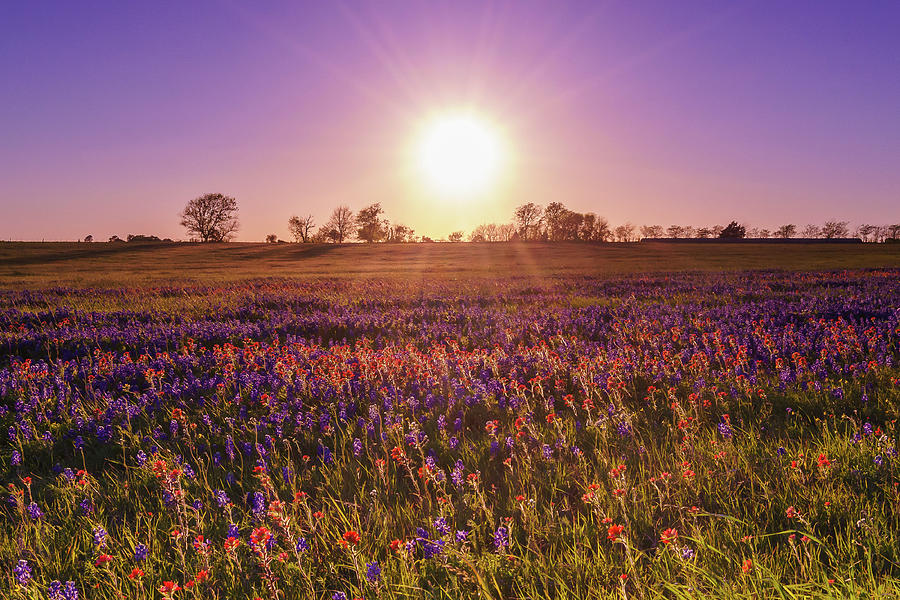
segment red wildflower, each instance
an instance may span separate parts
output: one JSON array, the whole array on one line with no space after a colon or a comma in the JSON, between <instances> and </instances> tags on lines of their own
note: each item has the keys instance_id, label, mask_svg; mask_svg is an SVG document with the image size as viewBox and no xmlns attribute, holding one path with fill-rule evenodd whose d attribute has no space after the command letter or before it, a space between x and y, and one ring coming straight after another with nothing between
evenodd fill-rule
<instances>
[{"instance_id":1,"label":"red wildflower","mask_svg":"<svg viewBox=\"0 0 900 600\"><path fill-rule=\"evenodd\" d=\"M825 453L820 453L818 456L818 463L819 467L823 468L827 468L831 465L831 461L830 461Z\"/></svg>"},{"instance_id":2,"label":"red wildflower","mask_svg":"<svg viewBox=\"0 0 900 600\"><path fill-rule=\"evenodd\" d=\"M129 578L133 580L142 578L145 574L140 568L137 567L136 566L128 576Z\"/></svg>"},{"instance_id":3,"label":"red wildflower","mask_svg":"<svg viewBox=\"0 0 900 600\"><path fill-rule=\"evenodd\" d=\"M625 527L621 525L611 525L608 529L608 539L611 541L616 541L621 535Z\"/></svg>"},{"instance_id":4,"label":"red wildflower","mask_svg":"<svg viewBox=\"0 0 900 600\"><path fill-rule=\"evenodd\" d=\"M252 531L251 536L251 543L255 546L265 545L271 537L269 530L265 526L260 526Z\"/></svg>"},{"instance_id":5,"label":"red wildflower","mask_svg":"<svg viewBox=\"0 0 900 600\"><path fill-rule=\"evenodd\" d=\"M100 567L109 562L112 561L113 557L107 554L100 554L95 561L95 566Z\"/></svg>"},{"instance_id":6,"label":"red wildflower","mask_svg":"<svg viewBox=\"0 0 900 600\"><path fill-rule=\"evenodd\" d=\"M360 540L359 534L356 531L351 530L344 532L343 537L344 541L354 546L358 544Z\"/></svg>"},{"instance_id":7,"label":"red wildflower","mask_svg":"<svg viewBox=\"0 0 900 600\"><path fill-rule=\"evenodd\" d=\"M240 539L233 537L228 537L224 543L224 548L226 552L231 552L235 550L240 544Z\"/></svg>"},{"instance_id":8,"label":"red wildflower","mask_svg":"<svg viewBox=\"0 0 900 600\"><path fill-rule=\"evenodd\" d=\"M390 542L389 547L391 551L397 551L399 548L401 543L399 539L395 539Z\"/></svg>"},{"instance_id":9,"label":"red wildflower","mask_svg":"<svg viewBox=\"0 0 900 600\"><path fill-rule=\"evenodd\" d=\"M747 559L743 562L742 567L742 572L746 574L747 573L748 573L752 570L753 566L752 561L751 559Z\"/></svg>"},{"instance_id":10,"label":"red wildflower","mask_svg":"<svg viewBox=\"0 0 900 600\"><path fill-rule=\"evenodd\" d=\"M677 530L673 528L666 528L661 534L660 541L667 545L677 540L678 536Z\"/></svg>"}]
</instances>

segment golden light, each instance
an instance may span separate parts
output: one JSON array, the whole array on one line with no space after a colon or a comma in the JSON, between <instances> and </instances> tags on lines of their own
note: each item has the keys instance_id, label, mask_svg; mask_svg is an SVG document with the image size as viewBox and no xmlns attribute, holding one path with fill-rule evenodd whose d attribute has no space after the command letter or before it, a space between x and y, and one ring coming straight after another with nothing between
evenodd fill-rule
<instances>
[{"instance_id":1,"label":"golden light","mask_svg":"<svg viewBox=\"0 0 900 600\"><path fill-rule=\"evenodd\" d=\"M428 121L422 129L415 152L418 169L425 183L437 194L458 198L477 196L487 191L498 181L505 163L506 152L499 130L485 119L472 112L459 112L442 114Z\"/></svg>"}]
</instances>

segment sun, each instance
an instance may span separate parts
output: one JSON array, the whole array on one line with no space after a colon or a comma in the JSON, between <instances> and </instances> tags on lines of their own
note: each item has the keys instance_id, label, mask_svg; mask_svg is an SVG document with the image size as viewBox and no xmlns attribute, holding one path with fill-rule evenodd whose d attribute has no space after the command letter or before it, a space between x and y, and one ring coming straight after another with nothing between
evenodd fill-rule
<instances>
[{"instance_id":1,"label":"sun","mask_svg":"<svg viewBox=\"0 0 900 600\"><path fill-rule=\"evenodd\" d=\"M441 114L430 119L422 128L415 150L417 166L424 183L435 193L445 196L460 198L477 196L488 191L496 184L502 173L506 157L506 152L499 129L485 118L472 112L462 111Z\"/></svg>"}]
</instances>

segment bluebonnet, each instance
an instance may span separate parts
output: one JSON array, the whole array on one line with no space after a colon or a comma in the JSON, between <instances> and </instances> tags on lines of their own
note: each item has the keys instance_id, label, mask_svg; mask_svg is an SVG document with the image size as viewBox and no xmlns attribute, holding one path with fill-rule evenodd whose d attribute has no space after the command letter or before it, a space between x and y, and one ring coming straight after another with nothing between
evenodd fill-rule
<instances>
[{"instance_id":1,"label":"bluebonnet","mask_svg":"<svg viewBox=\"0 0 900 600\"><path fill-rule=\"evenodd\" d=\"M372 584L377 584L379 580L381 573L381 569L377 561L367 563L366 579Z\"/></svg>"},{"instance_id":2,"label":"bluebonnet","mask_svg":"<svg viewBox=\"0 0 900 600\"><path fill-rule=\"evenodd\" d=\"M104 546L106 542L107 532L103 527L98 525L94 528L92 532L93 540L94 544L100 546Z\"/></svg>"},{"instance_id":3,"label":"bluebonnet","mask_svg":"<svg viewBox=\"0 0 900 600\"><path fill-rule=\"evenodd\" d=\"M148 555L148 550L147 546L142 543L138 543L135 547L134 556L135 561L140 562L145 561Z\"/></svg>"},{"instance_id":4,"label":"bluebonnet","mask_svg":"<svg viewBox=\"0 0 900 600\"><path fill-rule=\"evenodd\" d=\"M509 538L508 529L504 526L499 526L494 534L494 545L496 550L500 551L509 546Z\"/></svg>"},{"instance_id":5,"label":"bluebonnet","mask_svg":"<svg viewBox=\"0 0 900 600\"><path fill-rule=\"evenodd\" d=\"M43 517L44 514L40 507L34 502L28 504L26 509L28 513L30 518L35 521Z\"/></svg>"},{"instance_id":6,"label":"bluebonnet","mask_svg":"<svg viewBox=\"0 0 900 600\"><path fill-rule=\"evenodd\" d=\"M20 586L27 586L32 577L32 570L31 568L26 560L19 560L14 569L14 573L16 581Z\"/></svg>"},{"instance_id":7,"label":"bluebonnet","mask_svg":"<svg viewBox=\"0 0 900 600\"><path fill-rule=\"evenodd\" d=\"M442 535L447 535L450 531L450 527L448 526L444 517L439 517L434 523L435 530L439 532Z\"/></svg>"}]
</instances>

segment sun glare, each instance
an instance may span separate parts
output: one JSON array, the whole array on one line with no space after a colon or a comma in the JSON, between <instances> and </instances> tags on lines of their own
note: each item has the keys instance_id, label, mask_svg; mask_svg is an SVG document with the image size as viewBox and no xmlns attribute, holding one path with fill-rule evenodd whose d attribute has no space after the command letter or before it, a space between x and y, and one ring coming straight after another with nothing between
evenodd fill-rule
<instances>
[{"instance_id":1,"label":"sun glare","mask_svg":"<svg viewBox=\"0 0 900 600\"><path fill-rule=\"evenodd\" d=\"M415 152L419 170L424 181L433 192L456 198L471 197L488 191L497 181L501 173L505 157L505 151L500 134L491 123L475 114L463 112L439 115L431 120L422 129Z\"/></svg>"}]
</instances>

